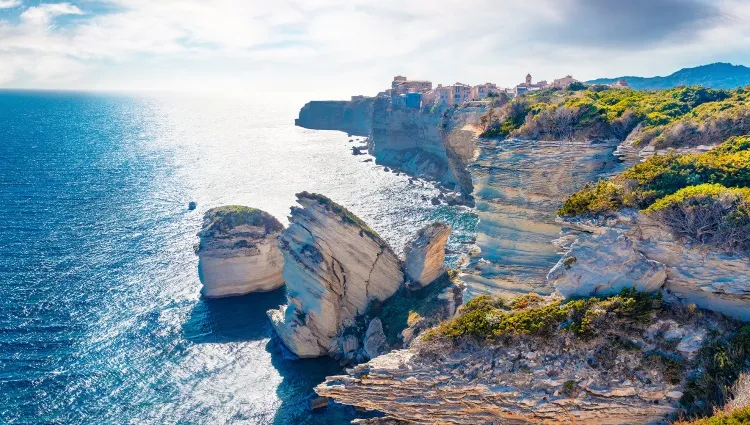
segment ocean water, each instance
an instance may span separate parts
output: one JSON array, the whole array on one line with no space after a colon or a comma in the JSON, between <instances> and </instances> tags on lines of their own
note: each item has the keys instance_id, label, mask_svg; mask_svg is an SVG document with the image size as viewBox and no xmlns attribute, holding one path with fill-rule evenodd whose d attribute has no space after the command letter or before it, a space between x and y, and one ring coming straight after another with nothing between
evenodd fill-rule
<instances>
[{"instance_id":1,"label":"ocean water","mask_svg":"<svg viewBox=\"0 0 750 425\"><path fill-rule=\"evenodd\" d=\"M322 413L310 413L306 401L323 376L340 372L338 365L329 359L296 360L275 339L264 311L284 303L284 291L217 300L201 300L194 245L205 209L234 202L264 209L285 222L296 193L305 190L324 193L362 217L398 251L418 227L431 220L442 219L457 228L448 247L460 253L473 232L477 218L466 210L429 204L428 197L437 192L431 184L386 172L363 156L351 156L349 138L343 133L295 128L292 122L301 103L249 99L0 91L0 322L0 423L19 424L346 424L354 415L353 408L332 406ZM187 211L188 201L197 201L197 211Z\"/></svg>"}]
</instances>

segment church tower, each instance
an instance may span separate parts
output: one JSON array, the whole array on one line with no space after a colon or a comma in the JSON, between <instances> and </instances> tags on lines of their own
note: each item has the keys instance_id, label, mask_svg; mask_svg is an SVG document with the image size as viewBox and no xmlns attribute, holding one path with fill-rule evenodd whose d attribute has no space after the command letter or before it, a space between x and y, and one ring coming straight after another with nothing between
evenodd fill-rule
<instances>
[{"instance_id":1,"label":"church tower","mask_svg":"<svg viewBox=\"0 0 750 425\"><path fill-rule=\"evenodd\" d=\"M528 74L527 75L525 80L526 82L526 84L531 85L532 83L532 77L530 73Z\"/></svg>"}]
</instances>

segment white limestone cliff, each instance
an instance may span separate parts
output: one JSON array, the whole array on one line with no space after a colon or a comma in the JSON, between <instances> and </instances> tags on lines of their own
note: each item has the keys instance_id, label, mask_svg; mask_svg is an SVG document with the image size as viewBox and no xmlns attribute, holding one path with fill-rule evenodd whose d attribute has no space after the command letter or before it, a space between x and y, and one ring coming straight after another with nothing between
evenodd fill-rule
<instances>
[{"instance_id":1,"label":"white limestone cliff","mask_svg":"<svg viewBox=\"0 0 750 425\"><path fill-rule=\"evenodd\" d=\"M428 225L419 230L415 236L407 244L404 251L405 259L405 264L404 268L407 276L418 287L423 287L431 283L444 273L445 247L452 229L450 226L440 222L436 222Z\"/></svg>"},{"instance_id":2,"label":"white limestone cliff","mask_svg":"<svg viewBox=\"0 0 750 425\"><path fill-rule=\"evenodd\" d=\"M293 207L290 219L290 226L280 235L279 246L285 258L283 276L287 284L287 305L268 312L274 327L284 344L299 357L316 357L335 353L340 344L338 337L346 326L352 325L357 317L365 312L371 301L382 301L390 297L403 285L404 279L401 262L391 248L364 223L344 208L324 196L305 192L297 195L298 202L303 208Z\"/></svg>"},{"instance_id":3,"label":"white limestone cliff","mask_svg":"<svg viewBox=\"0 0 750 425\"><path fill-rule=\"evenodd\" d=\"M205 213L202 230L199 234L200 242L197 251L199 258L199 276L203 286L201 292L204 297L221 297L241 295L249 293L271 291L284 285L282 275L283 257L277 245L277 238L283 229L281 223L268 213L252 208L240 206L224 206L211 209Z\"/></svg>"},{"instance_id":4,"label":"white limestone cliff","mask_svg":"<svg viewBox=\"0 0 750 425\"><path fill-rule=\"evenodd\" d=\"M614 217L590 219L565 219L564 225L583 231L569 253L556 265L549 275L550 282L564 294L585 296L601 292L612 292L629 283L643 290L666 289L685 303L716 311L745 320L750 320L750 262L746 256L732 255L703 246L687 244L683 241L677 240L665 228L642 213L626 209ZM569 267L565 267L566 258L576 257L575 263L568 259ZM666 276L662 279L662 267Z\"/></svg>"}]
</instances>

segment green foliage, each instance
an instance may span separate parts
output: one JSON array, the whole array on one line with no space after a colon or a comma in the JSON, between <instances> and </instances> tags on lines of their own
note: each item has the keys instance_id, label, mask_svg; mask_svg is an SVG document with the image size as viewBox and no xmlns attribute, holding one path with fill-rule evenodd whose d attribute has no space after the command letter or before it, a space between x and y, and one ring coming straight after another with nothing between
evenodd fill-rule
<instances>
[{"instance_id":1,"label":"green foliage","mask_svg":"<svg viewBox=\"0 0 750 425\"><path fill-rule=\"evenodd\" d=\"M595 215L618 210L624 206L647 209L658 200L688 187L704 184L718 184L728 187L750 187L750 136L732 137L711 151L700 154L654 156L624 172L613 179L600 181L594 186L588 185L568 198L558 213L563 216ZM675 201L674 197L656 205L664 205ZM705 186L697 191L711 190L711 186ZM683 192L683 197L699 192Z\"/></svg>"},{"instance_id":2,"label":"green foliage","mask_svg":"<svg viewBox=\"0 0 750 425\"><path fill-rule=\"evenodd\" d=\"M283 227L279 221L269 214L261 210L245 206L237 205L230 205L212 208L205 213L203 219L203 232L225 232L232 228L243 225L247 225L257 227L265 226L266 232L273 232L282 231Z\"/></svg>"},{"instance_id":3,"label":"green foliage","mask_svg":"<svg viewBox=\"0 0 750 425\"><path fill-rule=\"evenodd\" d=\"M719 336L700 350L697 360L701 373L689 380L680 402L690 415L710 415L714 409L723 406L727 401L731 386L736 382L742 372L750 366L750 325L745 325L730 337L725 339Z\"/></svg>"},{"instance_id":4,"label":"green foliage","mask_svg":"<svg viewBox=\"0 0 750 425\"><path fill-rule=\"evenodd\" d=\"M672 146L691 146L701 144L714 144L729 137L750 133L750 103L746 90L717 90L701 87L680 87L664 90L642 91L615 89L604 86L586 86L580 83L573 83L565 90L545 90L518 97L508 104L494 117L486 128L485 137L501 137L516 136L536 138L616 139L622 140L642 121L643 127L636 137L636 143L651 143L661 148ZM566 115L559 119L550 119L562 106L577 112L572 118ZM524 103L527 107L510 112L511 105L517 102ZM557 128L561 124L570 130L560 133Z\"/></svg>"},{"instance_id":5,"label":"green foliage","mask_svg":"<svg viewBox=\"0 0 750 425\"><path fill-rule=\"evenodd\" d=\"M720 411L707 418L698 419L693 421L682 421L674 423L673 425L745 425L750 424L750 407L744 407L746 408L736 409L729 413Z\"/></svg>"},{"instance_id":6,"label":"green foliage","mask_svg":"<svg viewBox=\"0 0 750 425\"><path fill-rule=\"evenodd\" d=\"M570 332L578 337L585 338L596 336L603 320L648 321L651 313L661 308L661 294L644 294L631 289L625 289L620 294L603 299L595 298L574 300L564 303L556 301L541 306L542 298L535 294L527 294L513 301L509 305L495 297L481 296L467 303L454 318L441 324L435 332L454 340L463 337L473 337L480 340L493 341L500 337L516 335L548 336L558 331Z\"/></svg>"}]
</instances>

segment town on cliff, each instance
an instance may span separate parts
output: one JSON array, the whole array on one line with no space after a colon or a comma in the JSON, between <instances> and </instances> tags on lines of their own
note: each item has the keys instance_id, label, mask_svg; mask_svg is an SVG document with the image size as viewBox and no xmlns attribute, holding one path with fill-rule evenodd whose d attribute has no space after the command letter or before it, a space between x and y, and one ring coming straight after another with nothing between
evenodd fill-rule
<instances>
[{"instance_id":1,"label":"town on cliff","mask_svg":"<svg viewBox=\"0 0 750 425\"><path fill-rule=\"evenodd\" d=\"M223 297L286 287L287 304L267 313L280 342L299 358L332 356L349 369L319 385L310 406L323 409L331 400L378 414L359 423L475 424L518 423L654 424L709 416L735 424L750 419L750 324L750 113L750 90L683 87L643 92L631 89L624 80L609 84L585 84L570 77L533 83L530 76L511 90L493 84L444 86L395 76L391 88L373 97L355 96L349 101L312 101L302 108L297 124L309 128L345 131L366 138L366 149L376 164L439 183L452 204L474 209L479 217L476 245L459 270L444 265L450 225L432 222L417 232L402 252L397 252L361 219L322 194L300 192L286 228L264 211L242 206L217 207L206 212L197 250L204 297Z\"/></svg>"}]
</instances>

